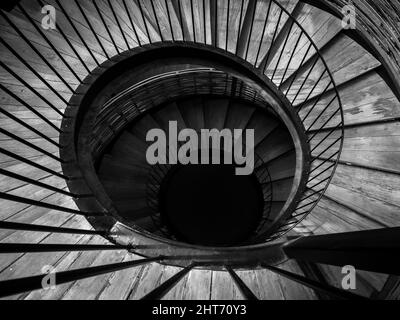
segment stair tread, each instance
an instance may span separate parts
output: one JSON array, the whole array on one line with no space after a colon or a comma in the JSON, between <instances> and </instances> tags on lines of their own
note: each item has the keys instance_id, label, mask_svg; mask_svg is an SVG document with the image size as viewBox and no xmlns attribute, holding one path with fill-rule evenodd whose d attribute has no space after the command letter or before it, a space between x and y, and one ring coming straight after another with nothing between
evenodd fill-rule
<instances>
[{"instance_id":1,"label":"stair tread","mask_svg":"<svg viewBox=\"0 0 400 320\"><path fill-rule=\"evenodd\" d=\"M250 120L250 121L247 126L246 129L253 129L255 133L255 145L257 146L261 142L274 130L280 125L279 121L274 117L270 115L266 115L265 113L261 113L261 111L256 111L254 115Z\"/></svg>"},{"instance_id":2,"label":"stair tread","mask_svg":"<svg viewBox=\"0 0 400 320\"><path fill-rule=\"evenodd\" d=\"M146 197L147 186L145 181L140 182L129 180L120 180L122 179L116 180L113 179L108 181L106 177L101 177L101 181L105 189L109 195L114 201L120 199L124 199L141 198Z\"/></svg>"},{"instance_id":3,"label":"stair tread","mask_svg":"<svg viewBox=\"0 0 400 320\"><path fill-rule=\"evenodd\" d=\"M99 175L105 177L109 177L119 179L119 178L134 179L137 177L147 176L146 175L148 172L148 168L140 166L137 166L133 164L125 164L111 156L104 156L101 162L100 167L98 171Z\"/></svg>"},{"instance_id":4,"label":"stair tread","mask_svg":"<svg viewBox=\"0 0 400 320\"><path fill-rule=\"evenodd\" d=\"M147 147L145 143L128 132L124 131L123 133L115 143L111 152L111 155L116 159L124 159L125 161L129 160L132 165L143 166L149 165L146 158Z\"/></svg>"},{"instance_id":5,"label":"stair tread","mask_svg":"<svg viewBox=\"0 0 400 320\"><path fill-rule=\"evenodd\" d=\"M257 153L265 163L267 163L272 160L274 160L278 157L283 155L287 152L294 148L293 141L290 134L287 130L283 128L279 128L273 132L257 146L256 151Z\"/></svg>"}]
</instances>

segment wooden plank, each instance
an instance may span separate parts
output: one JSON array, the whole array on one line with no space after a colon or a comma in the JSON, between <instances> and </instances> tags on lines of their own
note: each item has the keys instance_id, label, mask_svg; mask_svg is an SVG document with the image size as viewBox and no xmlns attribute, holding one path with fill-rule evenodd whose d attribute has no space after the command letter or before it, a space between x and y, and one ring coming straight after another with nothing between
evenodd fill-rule
<instances>
[{"instance_id":1,"label":"wooden plank","mask_svg":"<svg viewBox=\"0 0 400 320\"><path fill-rule=\"evenodd\" d=\"M177 103L174 102L167 106L163 107L163 108L153 115L153 117L162 129L166 132L168 132L169 128L169 124L172 120L177 122L178 132L186 128L187 128L187 126L178 107ZM143 136L148 132L145 132L140 135Z\"/></svg>"},{"instance_id":2,"label":"wooden plank","mask_svg":"<svg viewBox=\"0 0 400 320\"><path fill-rule=\"evenodd\" d=\"M226 116L227 118L227 113L229 109L229 99L206 99L204 102L204 116L205 128L215 129L222 130L224 127Z\"/></svg>"},{"instance_id":3,"label":"wooden plank","mask_svg":"<svg viewBox=\"0 0 400 320\"><path fill-rule=\"evenodd\" d=\"M346 36L341 34L340 36L335 38L328 48L324 50L322 54L330 70L337 85L346 82L380 66L380 63L362 47ZM317 85L310 97L322 93L331 80L327 74L323 75L325 68L320 59L313 69L304 86L295 101L295 105L303 103L315 85ZM291 89L288 94L289 99L294 99L302 84L311 70L312 64L297 76ZM322 80L318 81L322 74Z\"/></svg>"},{"instance_id":4,"label":"wooden plank","mask_svg":"<svg viewBox=\"0 0 400 320\"><path fill-rule=\"evenodd\" d=\"M345 137L341 159L344 162L348 162L372 168L381 169L400 173L400 168L399 164L400 160L400 144L399 140L400 132L400 122L391 122L387 123L366 125L365 126L345 129ZM311 147L313 148L320 144L313 153L315 155L319 154L332 144L336 139L340 137L340 131L335 131L326 140L320 143L330 132L326 132L316 135L311 142ZM326 153L323 157L327 158L338 150L336 145L333 149Z\"/></svg>"},{"instance_id":5,"label":"wooden plank","mask_svg":"<svg viewBox=\"0 0 400 320\"><path fill-rule=\"evenodd\" d=\"M76 282L67 290L63 296L63 300L93 300L97 299L106 285L112 274L104 274L106 275L97 276L93 278L84 279ZM120 251L106 252L101 252L96 258L90 266L99 266L113 263L117 263L122 262L127 253L124 249Z\"/></svg>"},{"instance_id":6,"label":"wooden plank","mask_svg":"<svg viewBox=\"0 0 400 320\"><path fill-rule=\"evenodd\" d=\"M255 296L259 299L261 295L260 290L264 289L259 287L261 286L260 285L258 280L257 275L258 270L249 270L247 271L235 271L237 274L248 287Z\"/></svg>"},{"instance_id":7,"label":"wooden plank","mask_svg":"<svg viewBox=\"0 0 400 320\"><path fill-rule=\"evenodd\" d=\"M270 16L263 36L262 37L262 42L260 38L255 46L252 45L253 50L249 50L249 58L251 62L255 63L258 48L260 48L260 53L259 58L256 65L258 67L263 67L262 61L266 60L273 41L275 34L275 39L279 33L280 33L286 22L288 18L288 15L282 11L280 7L274 3L273 3L270 10ZM278 2L289 12L292 12L296 5L297 5L298 1L288 0ZM261 21L265 22L265 16L268 8L264 8L260 11L260 15L265 14ZM259 34L258 30L263 30L263 26L260 25L255 29L254 34L255 36ZM282 12L281 19L279 20L280 13ZM261 42L261 48L260 45L260 40Z\"/></svg>"},{"instance_id":8,"label":"wooden plank","mask_svg":"<svg viewBox=\"0 0 400 320\"><path fill-rule=\"evenodd\" d=\"M295 174L296 155L295 151L293 151L285 156L271 162L268 166L268 170L270 174L271 178L272 181L286 178L293 177Z\"/></svg>"},{"instance_id":9,"label":"wooden plank","mask_svg":"<svg viewBox=\"0 0 400 320\"><path fill-rule=\"evenodd\" d=\"M44 192L41 188L28 184L27 184L17 188L9 191L8 194L9 194L30 199L38 201L42 198L43 194L50 194L53 192L49 193ZM56 177L52 176L51 177L43 179L41 182L51 185L58 188L62 189L66 187L65 183L66 182Z\"/></svg>"},{"instance_id":10,"label":"wooden plank","mask_svg":"<svg viewBox=\"0 0 400 320\"><path fill-rule=\"evenodd\" d=\"M350 208L345 207L340 204L344 202L343 200L338 203L324 197L318 204L311 214L311 215L306 218L305 223L312 223L312 230L314 234L318 234L339 233L357 231L377 229L383 226L373 219L369 219L367 215L363 216ZM295 230L299 232L301 227L301 226Z\"/></svg>"},{"instance_id":11,"label":"wooden plank","mask_svg":"<svg viewBox=\"0 0 400 320\"><path fill-rule=\"evenodd\" d=\"M262 158L265 163L267 163L272 160L284 154L293 148L293 142L289 132L284 128L279 128L269 135L260 144L256 149L257 154Z\"/></svg>"},{"instance_id":12,"label":"wooden plank","mask_svg":"<svg viewBox=\"0 0 400 320\"><path fill-rule=\"evenodd\" d=\"M63 31L67 36L86 63L93 69L96 65L96 61L100 63L104 62L106 58L104 53L89 28L75 3L71 1L68 6L61 2L62 7L70 20L73 22L74 28L69 22L64 13L58 5L58 3L54 0L45 0L44 2L56 8L56 10L59 25L62 26ZM75 33L74 26L84 40L85 43L81 40L76 32ZM89 48L92 54L86 49L85 45ZM109 42L108 45L112 45Z\"/></svg>"},{"instance_id":13,"label":"wooden plank","mask_svg":"<svg viewBox=\"0 0 400 320\"><path fill-rule=\"evenodd\" d=\"M349 290L352 292L366 297L370 297L382 288L387 278L387 275L374 274L374 273L357 270L356 275L356 290ZM334 266L320 264L318 265L326 278L330 284L337 288L342 289L342 281L344 276L342 273L342 268Z\"/></svg>"},{"instance_id":14,"label":"wooden plank","mask_svg":"<svg viewBox=\"0 0 400 320\"><path fill-rule=\"evenodd\" d=\"M284 294L282 290L281 284L279 280L279 276L267 270L257 270L255 272L259 285L259 294L260 300L284 300Z\"/></svg>"},{"instance_id":15,"label":"wooden plank","mask_svg":"<svg viewBox=\"0 0 400 320\"><path fill-rule=\"evenodd\" d=\"M295 22L304 14L304 10L306 10L304 3L298 2L295 7L291 13L291 17L287 16L285 23L280 31L276 36L272 44L268 55L262 60L260 67L265 69L271 66L271 62L275 59L277 59L273 65L275 65L275 68L280 68L280 61L282 57L284 50L288 50L289 46L286 44L291 43L296 43L292 38L297 39L301 31ZM290 52L294 50L294 48L290 51Z\"/></svg>"},{"instance_id":16,"label":"wooden plank","mask_svg":"<svg viewBox=\"0 0 400 320\"><path fill-rule=\"evenodd\" d=\"M280 284L285 300L316 300L317 296L315 295L314 291L304 286L293 281L280 276L279 280ZM301 270L295 261L292 260L285 263L279 267L286 271L287 271L304 276Z\"/></svg>"},{"instance_id":17,"label":"wooden plank","mask_svg":"<svg viewBox=\"0 0 400 320\"><path fill-rule=\"evenodd\" d=\"M32 208L32 207L21 211L17 213L8 219L2 221L21 223L44 225L54 226L58 225L54 221L65 219L69 216L67 213L60 214L50 210L47 210L36 207ZM11 230L0 230L0 240L6 240L6 238L21 231ZM64 197L65 202L61 202L61 204L68 205L71 200L67 201L66 202ZM88 231L92 227L87 223L85 227ZM57 196L52 196L53 199Z\"/></svg>"},{"instance_id":18,"label":"wooden plank","mask_svg":"<svg viewBox=\"0 0 400 320\"><path fill-rule=\"evenodd\" d=\"M161 280L163 272L165 267L159 264L152 264L147 266L146 266L138 281L138 285L135 288L130 294L128 298L131 300L137 300L143 297L150 292L155 288L161 284Z\"/></svg>"},{"instance_id":19,"label":"wooden plank","mask_svg":"<svg viewBox=\"0 0 400 320\"><path fill-rule=\"evenodd\" d=\"M245 130L255 111L255 108L252 106L237 102L232 102L228 111L226 119L225 128L233 131L238 129Z\"/></svg>"},{"instance_id":20,"label":"wooden plank","mask_svg":"<svg viewBox=\"0 0 400 320\"><path fill-rule=\"evenodd\" d=\"M278 120L273 117L269 116L269 117L265 115L266 114L260 111L256 111L254 115L247 126L247 129L253 129L255 132L255 145L257 146L270 134L278 127L280 123L279 124Z\"/></svg>"},{"instance_id":21,"label":"wooden plank","mask_svg":"<svg viewBox=\"0 0 400 320\"><path fill-rule=\"evenodd\" d=\"M345 125L360 125L365 123L389 120L400 116L400 103L395 96L389 87L376 71L372 71L340 88L339 93L341 98L344 114ZM334 93L328 93L322 97L316 105L315 109L304 124L309 127L320 113L334 97ZM315 124L313 128L319 128L329 119L339 106L336 99L332 104L329 111L324 114ZM300 115L303 119L309 111L314 105L314 101L310 101L310 103L306 104L300 112ZM330 123L328 123L327 128L331 127L339 121L340 114L337 114Z\"/></svg>"},{"instance_id":22,"label":"wooden plank","mask_svg":"<svg viewBox=\"0 0 400 320\"><path fill-rule=\"evenodd\" d=\"M188 275L185 275L163 298L162 300L182 300L186 289L186 287L188 280ZM173 266L168 266L164 268L163 274L161 279L161 283L163 283L175 275L182 270L181 268L171 267Z\"/></svg>"},{"instance_id":23,"label":"wooden plank","mask_svg":"<svg viewBox=\"0 0 400 320\"><path fill-rule=\"evenodd\" d=\"M372 195L367 194L354 191L331 184L326 194L333 199L347 206L353 210L376 222L382 226L399 226L399 207L384 201L377 199Z\"/></svg>"},{"instance_id":24,"label":"wooden plank","mask_svg":"<svg viewBox=\"0 0 400 320\"><path fill-rule=\"evenodd\" d=\"M53 265L66 254L59 251L59 253L47 253L15 254L2 256L0 278L1 280L12 279L41 274L41 269L47 265ZM56 243L75 244L83 237L80 235L71 235L56 234L45 237L31 239L34 241L45 244L48 243ZM82 225L83 218L75 216L66 223L61 225L67 227L80 228Z\"/></svg>"},{"instance_id":25,"label":"wooden plank","mask_svg":"<svg viewBox=\"0 0 400 320\"><path fill-rule=\"evenodd\" d=\"M128 17L125 15L121 15L124 11L121 1L115 1L101 0L97 2L98 6L102 15L105 20L113 39L121 51L125 51L138 46L137 41L133 35L132 29L128 25ZM122 32L119 28L118 23L121 26ZM114 11L116 16L118 20L116 20L113 11ZM129 48L126 43L125 39L128 42ZM112 7L109 6L110 2Z\"/></svg>"},{"instance_id":26,"label":"wooden plank","mask_svg":"<svg viewBox=\"0 0 400 320\"><path fill-rule=\"evenodd\" d=\"M99 300L126 300L130 293L135 290L138 285L140 285L139 280L146 266L141 266L136 268L125 270L120 271L113 274L109 279L106 285L103 289L101 293L98 297ZM140 259L140 257L129 254L128 253L124 259L124 262L129 261L136 260Z\"/></svg>"},{"instance_id":27,"label":"wooden plank","mask_svg":"<svg viewBox=\"0 0 400 320\"><path fill-rule=\"evenodd\" d=\"M293 179L288 179L286 180L282 180L273 183L273 194L272 199L275 201L279 201L286 202L292 190L293 186Z\"/></svg>"},{"instance_id":28,"label":"wooden plank","mask_svg":"<svg viewBox=\"0 0 400 320\"><path fill-rule=\"evenodd\" d=\"M73 252L69 253L65 256L54 266L57 271L63 271L79 269L87 267L91 265L96 257L101 253L99 252L93 251L91 252ZM75 283L67 283L56 286L56 288L52 290L38 290L21 296L26 300L61 300L66 291ZM82 244L103 244L107 242L91 237L84 237L77 243Z\"/></svg>"},{"instance_id":29,"label":"wooden plank","mask_svg":"<svg viewBox=\"0 0 400 320\"><path fill-rule=\"evenodd\" d=\"M212 283L211 300L243 300L243 298L238 288L237 288L228 272L222 271L213 271L212 279Z\"/></svg>"},{"instance_id":30,"label":"wooden plank","mask_svg":"<svg viewBox=\"0 0 400 320\"><path fill-rule=\"evenodd\" d=\"M49 174L39 169L34 168L30 167L25 164L20 163L6 168L8 171L22 175L31 179L40 180L44 179L44 178L49 176ZM5 176L0 176L0 189L3 193L13 189L20 187L27 183L24 183L18 180L12 179ZM35 162L50 169L55 170L56 172L60 171L60 165L56 163L53 160L43 157L36 161Z\"/></svg>"},{"instance_id":31,"label":"wooden plank","mask_svg":"<svg viewBox=\"0 0 400 320\"><path fill-rule=\"evenodd\" d=\"M377 293L372 297L379 300L399 300L400 298L400 278L396 276L389 276L384 286L381 290L381 291Z\"/></svg>"},{"instance_id":32,"label":"wooden plank","mask_svg":"<svg viewBox=\"0 0 400 320\"><path fill-rule=\"evenodd\" d=\"M188 128L196 130L196 132L200 132L204 127L204 110L203 101L200 97L195 99L186 100L178 102L180 112L181 112L183 120L184 120Z\"/></svg>"},{"instance_id":33,"label":"wooden plank","mask_svg":"<svg viewBox=\"0 0 400 320\"><path fill-rule=\"evenodd\" d=\"M182 296L182 300L209 300L211 296L212 276L213 271L205 270L199 270L193 269L189 274L186 282L184 291Z\"/></svg>"}]
</instances>

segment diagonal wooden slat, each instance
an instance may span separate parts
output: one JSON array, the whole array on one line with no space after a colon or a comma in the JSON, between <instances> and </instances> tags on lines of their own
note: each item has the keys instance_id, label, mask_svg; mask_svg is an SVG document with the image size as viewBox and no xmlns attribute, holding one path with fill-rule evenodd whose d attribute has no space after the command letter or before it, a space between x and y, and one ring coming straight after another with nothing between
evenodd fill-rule
<instances>
[{"instance_id":1,"label":"diagonal wooden slat","mask_svg":"<svg viewBox=\"0 0 400 320\"><path fill-rule=\"evenodd\" d=\"M55 281L56 285L60 285L66 283L80 280L104 274L106 274L154 262L161 261L163 257L158 257L156 258L144 259L121 263L112 264L101 266L86 268L55 273ZM39 275L35 276L5 281L0 282L0 297L5 297L35 290L39 290L43 288L42 283L43 279L48 275Z\"/></svg>"}]
</instances>

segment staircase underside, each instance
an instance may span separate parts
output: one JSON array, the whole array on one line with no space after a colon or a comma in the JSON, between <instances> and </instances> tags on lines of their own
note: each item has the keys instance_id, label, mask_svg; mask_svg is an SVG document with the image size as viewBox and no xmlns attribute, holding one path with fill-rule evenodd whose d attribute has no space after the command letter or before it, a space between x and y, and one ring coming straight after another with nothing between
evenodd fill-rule
<instances>
[{"instance_id":1,"label":"staircase underside","mask_svg":"<svg viewBox=\"0 0 400 320\"><path fill-rule=\"evenodd\" d=\"M337 86L328 86L330 77L312 74L304 86L305 93L298 96L294 94L312 67L317 52L307 51L306 41L298 38L300 30L289 34L290 24L275 6L270 10L272 23L263 27L269 1L257 1L255 16L247 2L222 0L193 1L179 7L176 0L132 1L127 9L123 0L114 1L110 7L108 1L96 0L97 7L87 1L44 1L58 9L58 31L44 32L40 26L42 18L39 2L24 0L10 12L0 11L0 103L0 193L0 221L25 224L94 231L85 217L78 214L79 209L69 191L59 159L59 147L67 148L59 138L64 113L75 91L85 78L102 63L124 51L153 43L177 41L209 45L231 53L239 52L238 57L254 66L286 94L297 109L306 129L311 127L308 137L313 139L310 147L318 153L338 141L343 133L337 126L343 120L344 139L341 157L334 176L324 194L308 216L283 238L379 229L400 226L400 124L399 79L392 72L399 66L395 47L398 40L392 33L395 28L391 18L378 30L371 20L380 14L372 7L355 2L363 11L361 28L364 39L368 32L381 47L377 49L355 41L359 32L344 32L341 28L341 21L332 15L313 6L292 0L278 1L301 25L318 48ZM59 272L109 264L139 260L140 256L123 249L110 251L96 250L79 250L81 245L112 245L102 235L5 229L0 229L0 244L53 244L74 245L74 251L32 253L14 252L0 255L0 281L42 274L43 266L55 266ZM140 299L183 269L152 262L146 265L61 285L50 291L39 290L11 296L7 299ZM198 269L189 272L164 298L169 299L244 299L243 295L226 271ZM321 299L314 291L270 271L256 269L236 272L259 299ZM309 265L291 260L281 265L282 269L301 275L320 275L329 284L341 289L341 268L324 265ZM359 271L358 294L370 297L387 291L387 286L397 282L392 276ZM330 157L335 155L328 152L314 162L312 167L318 175L310 185L325 181L324 169L336 164ZM283 150L271 167L272 179L278 180L288 178L279 165L293 161ZM337 94L340 98L343 114L333 112L341 105L336 99L330 105L331 111L318 118L309 115L311 110L323 111ZM147 72L144 68L138 75L138 81L146 79ZM314 135L313 129L325 124L324 131ZM287 190L284 180L276 189ZM323 64L317 62L315 69L323 70ZM385 1L385 14L389 14L389 4ZM303 202L306 209L315 203ZM112 168L112 159L108 159L108 167ZM41 207L31 201L47 204ZM287 68L278 68L291 61ZM274 54L266 55L268 47ZM166 64L164 72L172 71ZM291 51L297 43L299 50ZM339 1L333 6L337 12ZM174 29L165 28L172 23ZM389 48L392 54L383 53ZM311 200L318 200L309 193Z\"/></svg>"}]
</instances>

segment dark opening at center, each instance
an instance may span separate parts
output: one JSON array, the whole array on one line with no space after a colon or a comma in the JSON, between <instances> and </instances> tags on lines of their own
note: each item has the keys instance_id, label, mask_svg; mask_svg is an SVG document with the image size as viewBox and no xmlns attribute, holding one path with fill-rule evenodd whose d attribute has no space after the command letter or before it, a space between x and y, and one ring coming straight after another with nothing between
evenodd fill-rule
<instances>
[{"instance_id":1,"label":"dark opening at center","mask_svg":"<svg viewBox=\"0 0 400 320\"><path fill-rule=\"evenodd\" d=\"M263 197L262 190L255 176L235 176L235 165L189 165L175 167L163 182L160 195L160 209L162 217L165 223L178 239L188 243L206 246L227 246L238 245L245 241L253 234L260 222L263 210Z\"/></svg>"}]
</instances>

